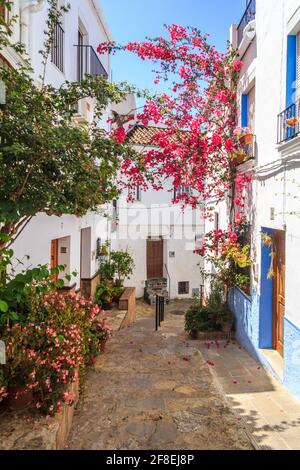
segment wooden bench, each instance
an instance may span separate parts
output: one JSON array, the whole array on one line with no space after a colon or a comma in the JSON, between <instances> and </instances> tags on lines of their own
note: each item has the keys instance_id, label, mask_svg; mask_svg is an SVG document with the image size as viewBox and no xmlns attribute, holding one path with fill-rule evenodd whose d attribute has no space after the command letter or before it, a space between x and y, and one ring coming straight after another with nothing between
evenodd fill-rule
<instances>
[{"instance_id":1,"label":"wooden bench","mask_svg":"<svg viewBox=\"0 0 300 470\"><path fill-rule=\"evenodd\" d=\"M127 312L120 326L120 329L126 327L135 322L136 318L136 288L130 287L126 287L119 301L119 310L125 311Z\"/></svg>"}]
</instances>

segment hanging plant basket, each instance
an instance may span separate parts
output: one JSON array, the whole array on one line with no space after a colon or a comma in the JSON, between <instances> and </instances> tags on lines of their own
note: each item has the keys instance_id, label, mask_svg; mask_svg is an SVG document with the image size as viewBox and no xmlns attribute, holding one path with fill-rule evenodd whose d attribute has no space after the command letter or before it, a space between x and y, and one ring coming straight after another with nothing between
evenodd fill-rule
<instances>
[{"instance_id":1,"label":"hanging plant basket","mask_svg":"<svg viewBox=\"0 0 300 470\"><path fill-rule=\"evenodd\" d=\"M253 143L254 135L251 133L247 133L249 134L245 134L240 137L240 143L243 145L251 145Z\"/></svg>"},{"instance_id":2,"label":"hanging plant basket","mask_svg":"<svg viewBox=\"0 0 300 470\"><path fill-rule=\"evenodd\" d=\"M233 153L232 156L232 161L233 161L235 165L239 165L245 162L247 156L244 152L241 152L237 153Z\"/></svg>"}]
</instances>

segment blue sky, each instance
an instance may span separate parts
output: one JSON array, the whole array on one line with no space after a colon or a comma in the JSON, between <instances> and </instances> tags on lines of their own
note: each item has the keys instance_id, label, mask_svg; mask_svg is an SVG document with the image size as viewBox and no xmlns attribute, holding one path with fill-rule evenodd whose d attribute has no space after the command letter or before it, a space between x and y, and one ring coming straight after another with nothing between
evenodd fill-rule
<instances>
[{"instance_id":1,"label":"blue sky","mask_svg":"<svg viewBox=\"0 0 300 470\"><path fill-rule=\"evenodd\" d=\"M229 37L229 28L231 23L239 21L245 8L246 0L100 0L100 3L115 41L121 43L144 40L146 36L153 37L163 34L163 23L169 24L176 23L185 26L189 25L198 27L203 32L211 33L211 41L220 50L225 50L227 41ZM112 58L113 80L118 81L126 80L140 88L153 89L153 76L151 72L152 66L129 54L119 53Z\"/></svg>"}]
</instances>

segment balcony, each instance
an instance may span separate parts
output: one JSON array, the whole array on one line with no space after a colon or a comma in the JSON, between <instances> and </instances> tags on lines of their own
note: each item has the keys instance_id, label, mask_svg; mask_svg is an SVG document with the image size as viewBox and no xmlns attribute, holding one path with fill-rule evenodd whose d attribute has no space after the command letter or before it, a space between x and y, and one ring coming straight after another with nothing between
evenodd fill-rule
<instances>
[{"instance_id":1,"label":"balcony","mask_svg":"<svg viewBox=\"0 0 300 470\"><path fill-rule=\"evenodd\" d=\"M237 29L238 37L238 48L241 44L243 39L245 29L248 24L255 19L256 13L256 0L249 0L246 9L240 22Z\"/></svg>"},{"instance_id":2,"label":"balcony","mask_svg":"<svg viewBox=\"0 0 300 470\"><path fill-rule=\"evenodd\" d=\"M288 141L292 139L300 134L300 99L296 103L291 105L278 115L277 139L277 143L280 144Z\"/></svg>"},{"instance_id":3,"label":"balcony","mask_svg":"<svg viewBox=\"0 0 300 470\"><path fill-rule=\"evenodd\" d=\"M108 79L108 74L102 64L97 54L92 46L88 45L74 45L77 49L77 81L79 82L83 80L86 75L90 75L94 77L97 76L103 76Z\"/></svg>"}]
</instances>

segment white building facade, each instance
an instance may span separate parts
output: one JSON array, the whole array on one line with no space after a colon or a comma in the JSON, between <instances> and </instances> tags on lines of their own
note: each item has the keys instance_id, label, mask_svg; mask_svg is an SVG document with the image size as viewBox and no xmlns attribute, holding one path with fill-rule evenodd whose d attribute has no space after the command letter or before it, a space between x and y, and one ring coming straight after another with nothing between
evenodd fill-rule
<instances>
[{"instance_id":1,"label":"white building facade","mask_svg":"<svg viewBox=\"0 0 300 470\"><path fill-rule=\"evenodd\" d=\"M110 236L110 225L109 218L104 215L111 210L111 205L99 208L99 213L90 213L81 218L69 215L58 217L39 214L33 218L16 240L12 247L15 254L15 258L24 261L24 265L15 264L17 270L46 264L51 266L66 265L66 271L59 276L65 280L65 285L79 290L82 280L91 281L98 272L97 247L108 240ZM111 36L102 11L97 0L72 0L64 4L70 3L71 9L63 15L62 26L57 26L55 33L54 43L46 69L45 82L59 88L65 81L73 82L80 81L85 74L110 76L110 63L108 54L101 56L101 62L96 51L98 43L111 40ZM34 78L38 86L43 73L42 56L38 51L42 50L48 10L47 0L30 1L14 0L11 15L18 15L18 22L14 28L13 42L23 41L34 71ZM93 99L84 99L78 103L77 123L93 121ZM2 59L14 67L21 61L11 48L1 51ZM106 128L110 110L103 117L101 127ZM64 278L64 274L69 274L77 272L70 282ZM24 257L29 255L29 261ZM63 4L62 0L59 5Z\"/></svg>"},{"instance_id":2,"label":"white building facade","mask_svg":"<svg viewBox=\"0 0 300 470\"><path fill-rule=\"evenodd\" d=\"M117 203L116 210L117 223L112 233L112 248L128 251L132 256L136 266L132 277L126 281L127 285L132 285L136 287L138 297L143 297L147 284L157 281L162 284L167 292L169 298L191 298L195 295L199 295L202 282L200 271L202 260L194 251L200 245L204 232L203 207L195 209L187 207L183 210L180 204L173 204L174 194L174 187L172 181L165 181L163 189L158 191L150 188L146 191L137 189L133 195L135 200L128 203L128 193L124 192ZM140 152L146 152L151 149L151 138L159 129L150 126L146 128L137 123L134 127L128 131L128 141ZM188 189L182 188L183 191Z\"/></svg>"},{"instance_id":3,"label":"white building facade","mask_svg":"<svg viewBox=\"0 0 300 470\"><path fill-rule=\"evenodd\" d=\"M248 221L251 227L252 239L252 253L255 259L251 275L251 296L235 288L231 293L230 303L236 317L237 336L240 342L281 380L291 392L300 397L300 318L299 295L300 276L297 263L300 258L300 112L299 104L300 92L300 0L249 0L245 13L239 25L233 25L231 32L233 45L239 48L240 57L244 64L239 81L238 101L240 124L251 128L255 135L254 158L238 167L238 172L253 174L253 182L248 201ZM271 244L265 244L266 235L270 236Z\"/></svg>"}]
</instances>

